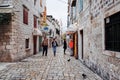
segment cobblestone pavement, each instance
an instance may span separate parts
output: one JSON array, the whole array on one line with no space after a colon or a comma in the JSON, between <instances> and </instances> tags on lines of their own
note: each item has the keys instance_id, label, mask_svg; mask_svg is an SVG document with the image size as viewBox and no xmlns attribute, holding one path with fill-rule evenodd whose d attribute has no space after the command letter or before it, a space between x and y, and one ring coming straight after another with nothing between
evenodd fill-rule
<instances>
[{"instance_id":1,"label":"cobblestone pavement","mask_svg":"<svg viewBox=\"0 0 120 80\"><path fill-rule=\"evenodd\" d=\"M66 55L63 54L63 51L61 47L58 47L60 48L56 48L58 49L57 54L55 57L53 56L52 49L49 49L48 54L48 56L42 56L42 54L40 53L36 55L32 56L21 61L22 62L11 63L4 68L2 69L0 69L0 80L102 80L102 79L87 68L78 60L77 60L72 57L70 57L68 51ZM87 75L86 78L87 79L83 79L82 73L83 75L83 73ZM66 60L70 59L70 61L69 62Z\"/></svg>"}]
</instances>

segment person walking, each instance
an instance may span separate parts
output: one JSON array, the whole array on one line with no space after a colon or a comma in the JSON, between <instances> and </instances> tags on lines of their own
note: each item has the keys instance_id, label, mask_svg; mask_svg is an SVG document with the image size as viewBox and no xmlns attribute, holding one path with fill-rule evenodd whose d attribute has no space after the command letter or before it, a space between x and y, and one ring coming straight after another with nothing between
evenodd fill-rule
<instances>
[{"instance_id":1,"label":"person walking","mask_svg":"<svg viewBox=\"0 0 120 80\"><path fill-rule=\"evenodd\" d=\"M42 57L43 55L44 57L44 53L45 51L45 56L47 56L48 46L48 40L45 36L44 39L42 43L43 51Z\"/></svg>"},{"instance_id":2,"label":"person walking","mask_svg":"<svg viewBox=\"0 0 120 80\"><path fill-rule=\"evenodd\" d=\"M52 42L52 45L54 56L56 56L56 48L58 45L56 39L55 41L55 37Z\"/></svg>"},{"instance_id":3,"label":"person walking","mask_svg":"<svg viewBox=\"0 0 120 80\"><path fill-rule=\"evenodd\" d=\"M70 53L71 56L73 56L73 40L71 39L69 43Z\"/></svg>"},{"instance_id":4,"label":"person walking","mask_svg":"<svg viewBox=\"0 0 120 80\"><path fill-rule=\"evenodd\" d=\"M65 55L66 53L65 52L67 48L67 43L65 38L64 41L63 45L64 53Z\"/></svg>"}]
</instances>

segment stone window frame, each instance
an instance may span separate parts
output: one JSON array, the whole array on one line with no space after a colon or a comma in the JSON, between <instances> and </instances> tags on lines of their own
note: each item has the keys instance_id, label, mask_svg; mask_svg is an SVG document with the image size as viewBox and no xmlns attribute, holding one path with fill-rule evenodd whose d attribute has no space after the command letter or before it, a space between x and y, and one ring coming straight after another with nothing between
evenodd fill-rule
<instances>
[{"instance_id":1,"label":"stone window frame","mask_svg":"<svg viewBox=\"0 0 120 80\"><path fill-rule=\"evenodd\" d=\"M103 27L103 31L104 33L103 38L103 42L102 40L103 44L103 55L109 56L113 57L120 58L120 52L107 50L105 48L105 21L104 23L105 18L106 18L110 16L116 14L114 13L120 12L120 10L118 10L112 13L110 12L112 11L114 10L112 10L107 12L106 11L103 17L104 18L103 21L103 25L102 23Z\"/></svg>"},{"instance_id":2,"label":"stone window frame","mask_svg":"<svg viewBox=\"0 0 120 80\"><path fill-rule=\"evenodd\" d=\"M30 38L26 38L25 41L25 49L30 49Z\"/></svg>"}]
</instances>

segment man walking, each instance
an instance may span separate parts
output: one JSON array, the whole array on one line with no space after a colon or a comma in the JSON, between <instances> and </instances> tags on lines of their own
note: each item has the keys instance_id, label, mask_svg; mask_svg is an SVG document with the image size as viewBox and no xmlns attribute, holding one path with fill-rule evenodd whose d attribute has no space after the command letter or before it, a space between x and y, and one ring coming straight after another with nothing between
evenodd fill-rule
<instances>
[{"instance_id":1,"label":"man walking","mask_svg":"<svg viewBox=\"0 0 120 80\"><path fill-rule=\"evenodd\" d=\"M58 45L56 39L55 41L55 37L52 42L52 45L54 56L56 56L56 48Z\"/></svg>"},{"instance_id":2,"label":"man walking","mask_svg":"<svg viewBox=\"0 0 120 80\"><path fill-rule=\"evenodd\" d=\"M44 53L45 51L45 56L47 56L48 44L48 40L45 36L44 39L42 43L43 51L42 57L43 55L44 57Z\"/></svg>"}]
</instances>

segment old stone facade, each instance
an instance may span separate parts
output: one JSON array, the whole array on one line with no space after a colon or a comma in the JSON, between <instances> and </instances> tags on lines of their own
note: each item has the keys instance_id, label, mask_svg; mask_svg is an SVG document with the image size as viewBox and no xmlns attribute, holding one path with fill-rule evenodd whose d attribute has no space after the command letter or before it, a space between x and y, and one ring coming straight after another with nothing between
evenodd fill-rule
<instances>
[{"instance_id":1,"label":"old stone facade","mask_svg":"<svg viewBox=\"0 0 120 80\"><path fill-rule=\"evenodd\" d=\"M33 47L34 43L33 45L33 38L34 34L33 36L34 26L34 16L38 17L37 18L37 22L39 19L41 11L42 12L40 4L40 0L11 0L5 0L6 2L6 4L10 1L12 6L13 6L10 11L11 12L7 12L5 13L10 13L11 15L11 21L9 25L0 25L0 61L17 61L23 59L23 58L28 56L33 55L34 50ZM28 24L25 24L23 21L24 16L23 18L23 16L24 12L23 14L23 9L24 7L28 9ZM6 8L9 9L9 8L3 6L1 6L0 9L0 13L6 9ZM36 23L37 25L38 28L38 23ZM4 7L4 9L2 8ZM39 40L38 38L37 40ZM2 2L1 3L2 5Z\"/></svg>"},{"instance_id":2,"label":"old stone facade","mask_svg":"<svg viewBox=\"0 0 120 80\"><path fill-rule=\"evenodd\" d=\"M48 29L49 27L48 31L49 43L49 47L52 47L52 44L51 46L53 38L56 38L56 40L59 46L60 44L61 46L61 40L60 31L60 27L59 22L52 17L52 15L47 15L47 19Z\"/></svg>"},{"instance_id":3,"label":"old stone facade","mask_svg":"<svg viewBox=\"0 0 120 80\"><path fill-rule=\"evenodd\" d=\"M119 80L120 78L120 52L118 51L110 50L106 49L106 37L108 36L104 36L109 32L106 32L106 28L105 24L109 23L110 24L112 20L111 16L117 14L115 13L120 14L120 1L118 0L83 0L82 2L83 7L81 11L79 12L74 13L79 16L73 21L77 23L78 43L78 56L81 61L92 70L99 75L105 80ZM75 8L76 6L76 12L79 7L78 6L76 2ZM78 0L72 0L75 1L80 1ZM118 25L120 22L120 20L119 22L118 20ZM117 19L119 20L119 18ZM118 35L117 37L119 37ZM113 44L112 46L114 46Z\"/></svg>"}]
</instances>

